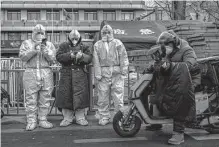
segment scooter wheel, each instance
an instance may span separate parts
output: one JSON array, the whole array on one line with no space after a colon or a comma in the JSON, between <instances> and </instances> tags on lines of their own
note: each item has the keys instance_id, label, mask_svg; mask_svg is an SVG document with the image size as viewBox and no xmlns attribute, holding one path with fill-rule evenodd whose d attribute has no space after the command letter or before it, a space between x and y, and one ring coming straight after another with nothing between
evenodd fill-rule
<instances>
[{"instance_id":1,"label":"scooter wheel","mask_svg":"<svg viewBox=\"0 0 219 147\"><path fill-rule=\"evenodd\" d=\"M1 110L1 117L2 119L4 115L4 111L2 110Z\"/></svg>"},{"instance_id":2,"label":"scooter wheel","mask_svg":"<svg viewBox=\"0 0 219 147\"><path fill-rule=\"evenodd\" d=\"M116 133L122 137L132 137L136 135L139 131L141 127L141 119L137 116L133 116L132 120L131 121L130 125L126 126L128 125L123 125L122 123L123 115L121 111L118 111L114 117L113 120L113 127Z\"/></svg>"}]
</instances>

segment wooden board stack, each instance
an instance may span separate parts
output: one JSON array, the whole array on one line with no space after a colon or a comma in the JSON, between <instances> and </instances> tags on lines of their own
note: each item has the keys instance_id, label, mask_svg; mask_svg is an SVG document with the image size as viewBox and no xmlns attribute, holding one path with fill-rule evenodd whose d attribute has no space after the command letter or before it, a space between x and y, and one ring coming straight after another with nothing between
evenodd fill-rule
<instances>
[{"instance_id":1,"label":"wooden board stack","mask_svg":"<svg viewBox=\"0 0 219 147\"><path fill-rule=\"evenodd\" d=\"M214 56L219 56L219 29L215 28L206 28L206 32L204 33L199 33L192 35L188 36L187 39L191 46L195 51L197 55L198 58L200 58Z\"/></svg>"},{"instance_id":2,"label":"wooden board stack","mask_svg":"<svg viewBox=\"0 0 219 147\"><path fill-rule=\"evenodd\" d=\"M129 59L130 65L131 66L135 66L137 71L137 72L142 73L148 66L151 61L152 61L151 56L148 56L147 54L149 49L144 49L146 50L139 50L131 51L127 51Z\"/></svg>"}]
</instances>

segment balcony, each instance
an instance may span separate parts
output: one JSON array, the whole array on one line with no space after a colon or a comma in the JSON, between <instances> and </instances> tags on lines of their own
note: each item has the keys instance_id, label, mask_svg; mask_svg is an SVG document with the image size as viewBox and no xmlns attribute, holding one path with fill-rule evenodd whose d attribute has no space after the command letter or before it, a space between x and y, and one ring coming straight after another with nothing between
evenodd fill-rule
<instances>
[{"instance_id":1,"label":"balcony","mask_svg":"<svg viewBox=\"0 0 219 147\"><path fill-rule=\"evenodd\" d=\"M7 20L9 21L1 21L1 30L4 31L32 31L33 26L34 26L37 24L41 24L45 27L47 31L52 31L56 30L57 31L71 31L73 28L78 30L81 31L99 31L101 22L96 20L92 21L88 20L89 21L83 20L85 21L80 21L62 20L53 20L55 21L49 20L40 20L36 21L30 20L25 21L17 20L11 21Z\"/></svg>"}]
</instances>

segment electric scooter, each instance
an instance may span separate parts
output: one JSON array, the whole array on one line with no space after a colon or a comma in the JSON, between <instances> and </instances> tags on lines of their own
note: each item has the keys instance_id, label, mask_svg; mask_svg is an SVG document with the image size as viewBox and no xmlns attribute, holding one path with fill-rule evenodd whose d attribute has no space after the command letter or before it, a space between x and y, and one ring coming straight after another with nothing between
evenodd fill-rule
<instances>
[{"instance_id":1,"label":"electric scooter","mask_svg":"<svg viewBox=\"0 0 219 147\"><path fill-rule=\"evenodd\" d=\"M116 133L122 137L132 137L136 135L139 131L141 127L142 121L146 124L173 124L173 119L161 113L158 108L156 103L153 102L155 97L153 91L153 74L144 74L131 88L129 96L129 105L123 108L114 115L113 122L113 127ZM216 57L211 57L199 59L198 62L203 65L206 65L212 72L211 78L213 79L214 84L208 85L200 85L203 87L200 92L195 92L196 110L197 121L196 125L191 128L198 129L203 129L211 133L219 133L219 80L218 82L219 75L216 71L215 67L217 66L219 71L219 56L214 56Z\"/></svg>"}]
</instances>

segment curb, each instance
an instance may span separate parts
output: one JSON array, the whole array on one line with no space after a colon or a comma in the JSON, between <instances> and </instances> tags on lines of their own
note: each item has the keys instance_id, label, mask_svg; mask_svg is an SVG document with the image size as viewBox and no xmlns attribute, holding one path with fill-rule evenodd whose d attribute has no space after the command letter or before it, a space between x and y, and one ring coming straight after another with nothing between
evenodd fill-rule
<instances>
[{"instance_id":1,"label":"curb","mask_svg":"<svg viewBox=\"0 0 219 147\"><path fill-rule=\"evenodd\" d=\"M2 118L1 121L1 125L5 125L20 124L26 124L26 117L24 116L19 116L21 117L15 116L6 116ZM48 120L54 122L61 122L61 121L63 118L63 116L59 115L61 116L48 116ZM89 121L95 121L98 119L93 115L88 115L86 116L88 120Z\"/></svg>"}]
</instances>

